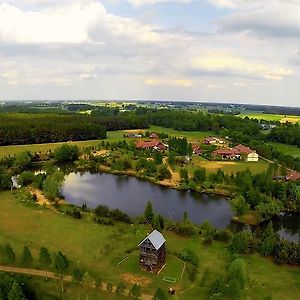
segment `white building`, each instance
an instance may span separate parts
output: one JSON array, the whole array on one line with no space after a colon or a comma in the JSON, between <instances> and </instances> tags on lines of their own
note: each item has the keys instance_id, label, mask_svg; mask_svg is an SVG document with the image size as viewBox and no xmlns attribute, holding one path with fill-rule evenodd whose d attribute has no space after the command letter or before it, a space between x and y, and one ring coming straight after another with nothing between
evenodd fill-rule
<instances>
[{"instance_id":1,"label":"white building","mask_svg":"<svg viewBox=\"0 0 300 300\"><path fill-rule=\"evenodd\" d=\"M246 162L258 162L259 160L259 156L256 152L253 152L249 153L246 157Z\"/></svg>"}]
</instances>

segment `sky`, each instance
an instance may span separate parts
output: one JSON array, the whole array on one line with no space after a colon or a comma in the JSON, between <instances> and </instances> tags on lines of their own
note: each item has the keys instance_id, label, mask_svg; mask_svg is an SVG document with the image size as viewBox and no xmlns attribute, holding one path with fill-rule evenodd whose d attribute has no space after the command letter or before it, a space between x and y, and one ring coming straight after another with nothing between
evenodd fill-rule
<instances>
[{"instance_id":1,"label":"sky","mask_svg":"<svg viewBox=\"0 0 300 300\"><path fill-rule=\"evenodd\" d=\"M136 99L155 100L200 101L300 106L300 0L37 0L0 0L0 100L48 100L55 99L70 100L74 99L97 100L132 100Z\"/></svg>"}]
</instances>

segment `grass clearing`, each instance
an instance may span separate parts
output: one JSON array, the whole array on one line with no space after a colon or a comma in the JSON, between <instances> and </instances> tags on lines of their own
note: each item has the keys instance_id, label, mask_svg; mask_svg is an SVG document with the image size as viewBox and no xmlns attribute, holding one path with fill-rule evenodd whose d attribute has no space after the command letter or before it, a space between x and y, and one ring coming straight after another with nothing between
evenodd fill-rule
<instances>
[{"instance_id":1,"label":"grass clearing","mask_svg":"<svg viewBox=\"0 0 300 300\"><path fill-rule=\"evenodd\" d=\"M168 254L165 267L160 274L156 275L140 270L138 265L139 255L138 250L118 267L117 263L126 256L125 250L136 247L150 229L143 225L135 225L117 224L113 226L98 225L90 222L86 218L82 220L77 220L35 205L26 205L17 201L10 192L1 192L0 197L0 244L9 242L15 250L18 260L24 245L28 245L33 253L35 267L38 267L37 259L40 246L46 246L52 253L59 250L63 251L71 261L71 268L78 265L95 279L100 278L104 281L116 284L122 279L129 289L137 279L143 286L143 293L152 295L158 286L166 290L171 286L176 288L178 300L208 299L207 291L210 284L217 277L225 273L227 263L226 259L227 255L226 244L214 241L211 245L204 245L200 237L185 238L170 232L164 232L167 242L168 253L180 252L183 248L189 248L195 251L199 257L199 272L194 285L189 280L187 270L181 280L182 264L174 255ZM257 254L245 256L249 281L247 287L245 299L262 299L270 294L273 300L285 299L289 300L300 299L300 268L276 265L270 260ZM70 284L63 299L74 299L74 295L79 299L85 295L89 295L89 299L93 299L93 295L99 295L104 299L120 300L124 298L95 290L89 290L83 287L74 286ZM42 283L42 279L35 279L50 293L56 293L57 284L53 281ZM164 281L163 277L172 277L177 279L175 285ZM205 277L205 281L199 280Z\"/></svg>"},{"instance_id":2,"label":"grass clearing","mask_svg":"<svg viewBox=\"0 0 300 300\"><path fill-rule=\"evenodd\" d=\"M294 146L295 145L290 145L279 143L268 143L271 145L275 148L280 152L286 155L289 155L295 157L300 157L300 147Z\"/></svg>"},{"instance_id":3,"label":"grass clearing","mask_svg":"<svg viewBox=\"0 0 300 300\"><path fill-rule=\"evenodd\" d=\"M188 165L184 165L184 169L186 167L191 177L197 168L201 167L206 169L208 173L215 173L218 169L222 169L226 174L234 174L241 171L250 170L252 174L258 174L263 172L268 169L269 163L261 159L257 162L232 161L210 161L202 157L197 156L193 154L192 161ZM177 167L176 170L178 173L181 167Z\"/></svg>"}]
</instances>

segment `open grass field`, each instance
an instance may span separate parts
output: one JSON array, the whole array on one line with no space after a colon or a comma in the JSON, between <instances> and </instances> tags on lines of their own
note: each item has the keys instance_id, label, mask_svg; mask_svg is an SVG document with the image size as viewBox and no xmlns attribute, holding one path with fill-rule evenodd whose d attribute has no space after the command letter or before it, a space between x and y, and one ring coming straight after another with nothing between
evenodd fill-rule
<instances>
[{"instance_id":1,"label":"open grass field","mask_svg":"<svg viewBox=\"0 0 300 300\"><path fill-rule=\"evenodd\" d=\"M270 114L266 114L258 112L246 112L241 114L240 113L239 117L243 118L247 116L250 118L259 119L257 120L263 119L269 121L279 121L283 123L287 122L296 123L300 121L300 116L294 115L286 115Z\"/></svg>"},{"instance_id":2,"label":"open grass field","mask_svg":"<svg viewBox=\"0 0 300 300\"><path fill-rule=\"evenodd\" d=\"M226 174L234 174L241 171L250 170L252 174L256 174L264 172L268 169L269 163L261 159L257 162L253 162L235 161L210 161L205 159L205 158L193 155L192 162L184 166L188 171L191 177L193 174L194 170L200 167L205 168L208 173L215 173L218 169L222 169ZM177 170L178 172L180 168L178 166Z\"/></svg>"},{"instance_id":3,"label":"open grass field","mask_svg":"<svg viewBox=\"0 0 300 300\"><path fill-rule=\"evenodd\" d=\"M42 144L22 145L4 146L0 146L0 158L3 157L10 155L11 156L25 151L29 151L33 153L38 152L45 152L50 150L53 151L60 146L65 143L63 142L59 143L52 143ZM99 144L101 142L98 140L91 140L87 141L70 142L68 143L72 145L76 145L80 148L83 148L89 146L94 146Z\"/></svg>"},{"instance_id":4,"label":"open grass field","mask_svg":"<svg viewBox=\"0 0 300 300\"><path fill-rule=\"evenodd\" d=\"M204 245L199 237L187 238L181 237L169 232L164 232L167 242L167 249L169 253L180 251L187 246L192 249L199 255L199 273L194 284L189 281L187 271L181 280L182 262L175 257L169 254L167 258L167 266L158 276L138 270L138 251L121 264L117 265L125 255L125 250L136 246L150 229L143 225L133 225L117 224L113 226L97 225L89 222L87 218L79 220L30 204L21 203L16 200L11 192L1 192L0 197L0 243L10 243L15 250L18 260L23 245L28 245L31 249L35 260L34 265L38 267L37 258L40 246L46 246L52 253L59 250L63 251L71 261L71 268L78 264L82 269L89 272L95 279L100 277L103 281L117 284L121 279L129 287L135 282L140 282L143 286L143 293L152 295L158 286L164 289L175 285L178 292L176 299L208 299L208 287L216 277L225 273L227 253L226 244L214 241L212 245ZM248 276L248 281L244 299L262 300L269 295L275 300L289 300L300 299L300 268L275 265L272 261L257 254L245 256ZM88 291L82 288L69 286L63 299L87 299L87 294L91 300L97 295L104 299L118 300L123 298L112 296L102 292L95 295L95 290ZM51 292L56 287L55 282L50 281L44 285L41 279L38 279L40 286ZM170 284L162 280L165 276L177 278L176 284Z\"/></svg>"},{"instance_id":5,"label":"open grass field","mask_svg":"<svg viewBox=\"0 0 300 300\"><path fill-rule=\"evenodd\" d=\"M279 143L268 143L271 145L275 148L280 152L286 155L290 155L294 157L300 157L300 148L296 146L292 145L290 145Z\"/></svg>"}]
</instances>

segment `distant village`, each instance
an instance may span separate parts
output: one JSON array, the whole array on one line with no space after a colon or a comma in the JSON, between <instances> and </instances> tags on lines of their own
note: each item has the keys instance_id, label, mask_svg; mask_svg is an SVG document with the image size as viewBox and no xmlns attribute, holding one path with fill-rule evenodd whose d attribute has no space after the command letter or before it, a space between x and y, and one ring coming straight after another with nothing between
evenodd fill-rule
<instances>
[{"instance_id":1,"label":"distant village","mask_svg":"<svg viewBox=\"0 0 300 300\"><path fill-rule=\"evenodd\" d=\"M204 151L205 146L212 146L209 158L210 160L221 161L244 161L248 163L254 162L258 162L260 158L257 152L249 147L241 144L231 147L229 147L230 142L228 137L222 138L212 136L208 136L203 140L198 143L192 143L192 149L194 155L202 156L204 154L205 150ZM124 134L124 138L136 139L135 145L137 149L164 151L169 149L168 138L164 138L162 139L160 134L155 132L151 132L146 136L142 133L128 133ZM300 173L295 171L291 171L285 176L278 176L274 179L290 181L296 181L300 179ZM186 161L188 161L191 159L187 156Z\"/></svg>"}]
</instances>

